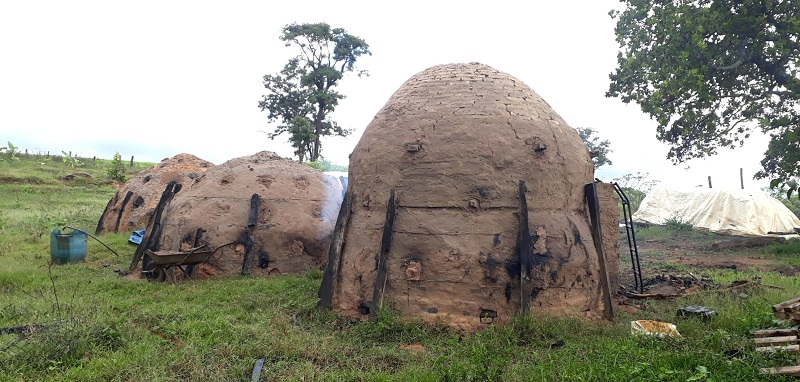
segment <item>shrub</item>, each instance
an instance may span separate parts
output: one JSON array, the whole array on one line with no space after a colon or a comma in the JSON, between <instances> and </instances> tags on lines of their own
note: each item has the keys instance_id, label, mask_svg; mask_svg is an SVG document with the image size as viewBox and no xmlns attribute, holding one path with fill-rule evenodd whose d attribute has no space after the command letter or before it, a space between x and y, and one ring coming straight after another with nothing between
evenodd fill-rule
<instances>
[{"instance_id":1,"label":"shrub","mask_svg":"<svg viewBox=\"0 0 800 382\"><path fill-rule=\"evenodd\" d=\"M686 219L677 216L673 216L665 221L664 225L669 229L675 231L691 231L693 227Z\"/></svg>"},{"instance_id":2,"label":"shrub","mask_svg":"<svg viewBox=\"0 0 800 382\"><path fill-rule=\"evenodd\" d=\"M20 159L18 155L18 147L14 146L10 141L7 141L8 145L5 147L0 147L0 153L5 152L8 159L10 160L17 161ZM5 160L2 158L0 158L0 160Z\"/></svg>"},{"instance_id":3,"label":"shrub","mask_svg":"<svg viewBox=\"0 0 800 382\"><path fill-rule=\"evenodd\" d=\"M76 156L71 156L71 153L67 153L66 151L62 151L64 164L66 164L71 167L74 168L81 166L83 166L83 162L78 159L76 153Z\"/></svg>"},{"instance_id":4,"label":"shrub","mask_svg":"<svg viewBox=\"0 0 800 382\"><path fill-rule=\"evenodd\" d=\"M119 182L125 182L126 179L125 174L125 164L122 160L120 152L116 152L111 163L111 167L107 171L108 176L111 180Z\"/></svg>"}]
</instances>

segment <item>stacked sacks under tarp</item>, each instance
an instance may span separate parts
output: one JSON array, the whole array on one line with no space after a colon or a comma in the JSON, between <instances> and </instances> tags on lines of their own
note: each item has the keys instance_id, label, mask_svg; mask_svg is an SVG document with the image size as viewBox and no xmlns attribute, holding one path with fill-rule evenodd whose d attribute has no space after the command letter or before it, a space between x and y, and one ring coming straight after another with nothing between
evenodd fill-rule
<instances>
[{"instance_id":1,"label":"stacked sacks under tarp","mask_svg":"<svg viewBox=\"0 0 800 382\"><path fill-rule=\"evenodd\" d=\"M212 250L230 242L237 243L220 248L207 262L200 265L196 273L198 278L241 274L245 256L248 252L251 260L250 273L256 275L298 274L323 265L342 195L341 187L332 179L321 172L301 163L265 151L249 156L232 159L211 169L182 188L173 198L163 212L158 250L175 253L202 245ZM258 201L256 211L251 211L253 194ZM249 226L253 217L255 225Z\"/></svg>"},{"instance_id":2,"label":"stacked sacks under tarp","mask_svg":"<svg viewBox=\"0 0 800 382\"><path fill-rule=\"evenodd\" d=\"M214 166L212 163L190 154L183 153L163 160L157 164L140 172L119 188L107 205L98 223L95 234L100 234L108 232L130 232L144 229L157 206L159 200L167 185L172 181L187 184L203 174L208 169Z\"/></svg>"},{"instance_id":3,"label":"stacked sacks under tarp","mask_svg":"<svg viewBox=\"0 0 800 382\"><path fill-rule=\"evenodd\" d=\"M432 67L415 75L401 86L371 121L351 155L348 192L350 215L337 265L328 268L320 291L321 303L353 317L373 313L376 308L389 306L403 316L443 322L466 328L481 327L487 323L507 320L521 309L520 257L517 252L520 229L520 179L527 183L526 201L532 244L531 250L530 311L564 314L595 315L603 313L601 274L583 187L594 180L590 154L577 132L552 110L548 104L520 80L482 64L452 64ZM612 284L616 282L617 206L610 187L603 187L601 202L607 223L609 270ZM393 225L388 236L383 234L388 221L387 206L392 189L396 195ZM386 248L389 243L385 262L379 258L382 247Z\"/></svg>"}]
</instances>

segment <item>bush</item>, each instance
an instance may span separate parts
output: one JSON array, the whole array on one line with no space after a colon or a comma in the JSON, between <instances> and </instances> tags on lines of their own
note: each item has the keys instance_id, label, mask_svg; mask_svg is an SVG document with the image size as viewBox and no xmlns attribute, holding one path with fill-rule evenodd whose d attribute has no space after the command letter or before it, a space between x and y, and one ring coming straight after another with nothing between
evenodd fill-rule
<instances>
[{"instance_id":1,"label":"bush","mask_svg":"<svg viewBox=\"0 0 800 382\"><path fill-rule=\"evenodd\" d=\"M686 219L679 217L675 216L670 218L665 221L664 226L671 230L676 231L691 231L693 227Z\"/></svg>"},{"instance_id":2,"label":"bush","mask_svg":"<svg viewBox=\"0 0 800 382\"><path fill-rule=\"evenodd\" d=\"M126 181L125 172L125 163L122 161L120 152L116 152L111 163L111 167L107 171L108 176L111 180L116 181L121 183Z\"/></svg>"}]
</instances>

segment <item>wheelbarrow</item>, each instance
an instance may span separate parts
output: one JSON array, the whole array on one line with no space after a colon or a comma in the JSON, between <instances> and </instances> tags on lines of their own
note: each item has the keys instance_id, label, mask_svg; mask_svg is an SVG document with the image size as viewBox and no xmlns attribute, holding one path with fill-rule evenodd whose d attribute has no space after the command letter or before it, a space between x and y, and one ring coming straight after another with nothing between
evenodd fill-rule
<instances>
[{"instance_id":1,"label":"wheelbarrow","mask_svg":"<svg viewBox=\"0 0 800 382\"><path fill-rule=\"evenodd\" d=\"M165 281L169 276L169 270L174 267L180 269L187 278L192 278L183 266L196 265L207 261L220 249L229 245L239 243L236 241L232 241L221 245L213 249L209 248L208 244L182 251L175 252L164 250L155 251L149 250L145 250L145 254L149 256L151 260L152 267L148 270L141 272L150 275L149 279L155 281ZM169 277L173 280L175 278Z\"/></svg>"}]
</instances>

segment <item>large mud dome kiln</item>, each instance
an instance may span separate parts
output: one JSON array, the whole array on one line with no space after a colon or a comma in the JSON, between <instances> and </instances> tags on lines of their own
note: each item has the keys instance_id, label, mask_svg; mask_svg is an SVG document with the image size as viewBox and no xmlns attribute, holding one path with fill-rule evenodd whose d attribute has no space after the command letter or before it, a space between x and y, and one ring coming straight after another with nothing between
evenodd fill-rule
<instances>
[{"instance_id":1,"label":"large mud dome kiln","mask_svg":"<svg viewBox=\"0 0 800 382\"><path fill-rule=\"evenodd\" d=\"M348 315L375 315L377 310L388 305L402 316L443 322L466 328L507 320L522 309L557 314L610 315L610 285L616 284L617 266L618 210L612 187L593 183L593 167L588 150L579 136L547 103L520 80L485 65L475 63L434 66L413 76L399 88L369 124L351 155L348 189L320 291L320 306L333 308ZM593 225L584 189L598 190L602 224ZM593 231L605 246L606 258L599 258Z\"/></svg>"},{"instance_id":2,"label":"large mud dome kiln","mask_svg":"<svg viewBox=\"0 0 800 382\"><path fill-rule=\"evenodd\" d=\"M157 206L161 193L170 182L189 184L208 169L214 166L212 163L190 154L182 153L166 159L140 172L119 188L107 205L98 223L95 233L99 234L109 232L128 232L145 228L149 220Z\"/></svg>"},{"instance_id":3,"label":"large mud dome kiln","mask_svg":"<svg viewBox=\"0 0 800 382\"><path fill-rule=\"evenodd\" d=\"M175 253L203 245L217 250L207 262L200 264L196 276L200 278L239 274L243 272L245 258L249 259L247 273L263 276L299 274L313 268L320 269L324 264L342 196L342 188L336 181L319 171L301 163L265 151L249 156L236 158L214 167L175 193L163 211L156 251Z\"/></svg>"}]
</instances>

